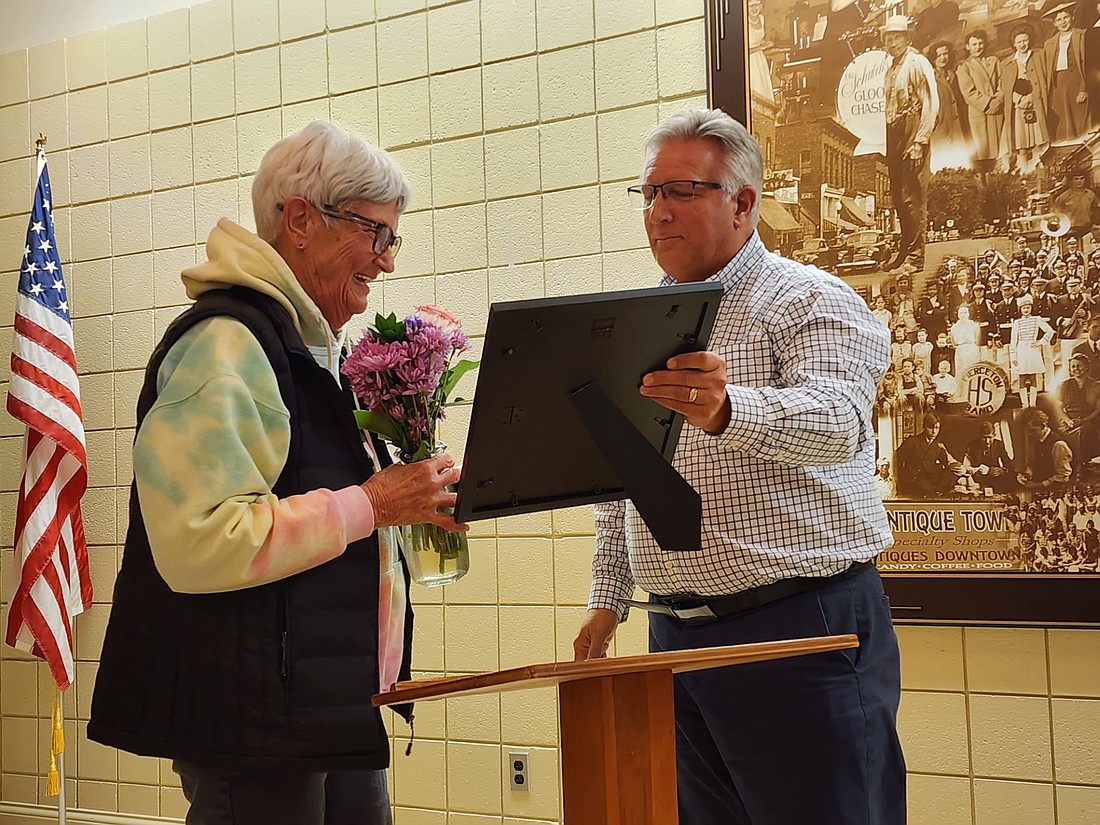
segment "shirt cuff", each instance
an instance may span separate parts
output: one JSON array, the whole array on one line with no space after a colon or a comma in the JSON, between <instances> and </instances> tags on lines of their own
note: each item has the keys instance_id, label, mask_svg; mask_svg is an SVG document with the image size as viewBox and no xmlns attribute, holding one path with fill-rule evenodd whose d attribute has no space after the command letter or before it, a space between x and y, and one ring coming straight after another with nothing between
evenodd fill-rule
<instances>
[{"instance_id":1,"label":"shirt cuff","mask_svg":"<svg viewBox=\"0 0 1100 825\"><path fill-rule=\"evenodd\" d=\"M760 393L755 389L730 384L726 388L731 407L730 421L726 429L717 435L724 447L745 452L754 452L765 443L770 426L770 415L765 401Z\"/></svg>"},{"instance_id":2,"label":"shirt cuff","mask_svg":"<svg viewBox=\"0 0 1100 825\"><path fill-rule=\"evenodd\" d=\"M375 530L375 516L371 502L365 490L361 486L353 485L334 492L333 496L343 519L347 535L346 539L349 544L370 535Z\"/></svg>"},{"instance_id":3,"label":"shirt cuff","mask_svg":"<svg viewBox=\"0 0 1100 825\"><path fill-rule=\"evenodd\" d=\"M626 620L629 608L622 602L633 594L633 589L627 593L622 593L623 588L621 584L615 580L607 578L593 578L591 586L588 604L588 609L607 609L615 612L620 623Z\"/></svg>"}]
</instances>

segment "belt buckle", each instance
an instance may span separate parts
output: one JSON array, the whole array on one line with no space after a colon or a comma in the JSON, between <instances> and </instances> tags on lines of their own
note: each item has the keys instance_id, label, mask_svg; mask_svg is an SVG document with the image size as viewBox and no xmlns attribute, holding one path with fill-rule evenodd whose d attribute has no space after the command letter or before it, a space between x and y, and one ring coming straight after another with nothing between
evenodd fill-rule
<instances>
[{"instance_id":1,"label":"belt buckle","mask_svg":"<svg viewBox=\"0 0 1100 825\"><path fill-rule=\"evenodd\" d=\"M673 615L683 623L687 625L699 625L712 623L719 618L705 602L692 600L686 600L681 602L669 604L669 607Z\"/></svg>"}]
</instances>

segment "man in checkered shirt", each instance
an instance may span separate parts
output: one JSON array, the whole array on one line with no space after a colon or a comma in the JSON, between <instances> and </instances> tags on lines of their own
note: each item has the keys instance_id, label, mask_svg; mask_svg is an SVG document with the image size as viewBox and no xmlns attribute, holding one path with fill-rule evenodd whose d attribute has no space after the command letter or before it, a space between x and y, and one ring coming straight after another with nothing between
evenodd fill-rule
<instances>
[{"instance_id":1,"label":"man in checkered shirt","mask_svg":"<svg viewBox=\"0 0 1100 825\"><path fill-rule=\"evenodd\" d=\"M675 683L680 821L684 825L904 825L906 771L895 728L901 686L898 647L880 577L868 560L893 542L874 478L873 401L888 361L888 334L857 295L838 278L767 252L756 232L762 179L761 149L743 127L720 111L696 110L672 115L649 135L643 182L629 190L643 212L651 249L665 275L662 284L711 280L725 287L709 351L680 355L643 379L640 393L685 416L686 423L673 465L703 497L702 551L666 552L659 548L629 501L596 507L597 544L588 612L574 644L577 659L602 657L637 585L649 593L650 647L657 651L849 633L859 635L858 649L682 674Z\"/></svg>"}]
</instances>

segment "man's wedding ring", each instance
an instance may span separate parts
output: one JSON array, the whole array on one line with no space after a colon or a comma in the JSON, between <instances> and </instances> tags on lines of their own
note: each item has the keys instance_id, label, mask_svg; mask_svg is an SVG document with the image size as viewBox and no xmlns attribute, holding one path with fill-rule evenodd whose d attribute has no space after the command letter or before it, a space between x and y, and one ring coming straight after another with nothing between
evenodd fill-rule
<instances>
[{"instance_id":1,"label":"man's wedding ring","mask_svg":"<svg viewBox=\"0 0 1100 825\"><path fill-rule=\"evenodd\" d=\"M698 388L693 387L690 391L688 398L689 403L695 403L698 396Z\"/></svg>"}]
</instances>

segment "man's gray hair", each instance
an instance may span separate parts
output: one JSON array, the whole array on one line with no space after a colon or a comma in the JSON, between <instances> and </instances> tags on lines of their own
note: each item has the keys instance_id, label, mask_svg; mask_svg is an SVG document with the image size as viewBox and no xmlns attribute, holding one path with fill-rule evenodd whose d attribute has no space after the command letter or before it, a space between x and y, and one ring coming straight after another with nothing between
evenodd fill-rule
<instances>
[{"instance_id":1,"label":"man's gray hair","mask_svg":"<svg viewBox=\"0 0 1100 825\"><path fill-rule=\"evenodd\" d=\"M757 195L751 215L752 226L756 226L759 216L759 207L763 189L763 159L759 145L746 128L720 109L691 109L671 115L650 132L645 143L647 165L651 162L663 144L669 141L708 139L715 141L721 149L724 162L724 169L721 182L734 194L744 186L752 187Z\"/></svg>"},{"instance_id":2,"label":"man's gray hair","mask_svg":"<svg viewBox=\"0 0 1100 825\"><path fill-rule=\"evenodd\" d=\"M317 120L277 142L265 153L252 185L253 212L259 237L272 243L281 233L280 210L289 198L299 196L317 206L328 205L338 207L350 201L363 200L386 204L395 202L399 214L404 211L410 201L410 188L401 170L388 153L328 122Z\"/></svg>"}]
</instances>

